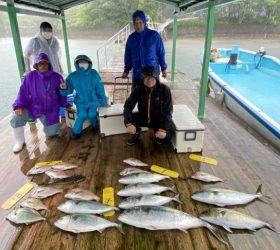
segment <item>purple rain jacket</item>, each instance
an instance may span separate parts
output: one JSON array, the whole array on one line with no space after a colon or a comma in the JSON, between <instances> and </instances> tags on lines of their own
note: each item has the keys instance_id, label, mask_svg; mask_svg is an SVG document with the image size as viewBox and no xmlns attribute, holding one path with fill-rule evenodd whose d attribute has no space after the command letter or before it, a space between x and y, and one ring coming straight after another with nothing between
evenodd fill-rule
<instances>
[{"instance_id":1,"label":"purple rain jacket","mask_svg":"<svg viewBox=\"0 0 280 250\"><path fill-rule=\"evenodd\" d=\"M55 124L59 122L59 106L67 106L67 101L66 97L62 97L59 93L59 88L60 84L63 80L63 77L59 74L53 71L51 64L47 55L43 53L41 53L36 56L35 61L33 66L35 70L32 71L26 74L23 81L19 91L16 99L12 106L14 110L19 108L27 110L31 118L35 119L45 115L46 120L45 121L47 126ZM50 66L49 72L41 73L37 68L37 63L41 61L45 61L49 62Z\"/></svg>"}]
</instances>

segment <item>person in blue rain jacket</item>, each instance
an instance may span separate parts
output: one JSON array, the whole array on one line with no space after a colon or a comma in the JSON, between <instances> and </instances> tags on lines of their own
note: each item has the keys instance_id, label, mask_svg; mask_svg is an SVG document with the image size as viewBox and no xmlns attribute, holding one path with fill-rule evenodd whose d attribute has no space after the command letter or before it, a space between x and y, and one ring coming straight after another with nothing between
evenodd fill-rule
<instances>
[{"instance_id":1,"label":"person in blue rain jacket","mask_svg":"<svg viewBox=\"0 0 280 250\"><path fill-rule=\"evenodd\" d=\"M96 70L92 68L92 61L88 56L84 55L80 55L75 58L74 63L76 71L70 73L65 82L60 84L60 91L61 95L66 96L73 93L75 89L75 97L74 102L77 108L77 118L73 127L71 135L71 139L76 139L80 137L84 121L88 119L90 120L94 131L98 130L97 117L97 108L100 106L107 106L107 100L103 83L99 75Z\"/></svg>"},{"instance_id":2,"label":"person in blue rain jacket","mask_svg":"<svg viewBox=\"0 0 280 250\"><path fill-rule=\"evenodd\" d=\"M123 78L127 77L132 68L133 72L132 87L133 88L140 84L141 76L141 68L147 66L151 66L156 67L161 70L163 76L165 79L167 75L166 71L167 67L165 60L165 51L164 47L163 42L160 35L157 31L149 29L147 26L147 20L144 12L137 9L132 16L135 32L129 35L126 45L124 59L124 71L122 75Z\"/></svg>"}]
</instances>

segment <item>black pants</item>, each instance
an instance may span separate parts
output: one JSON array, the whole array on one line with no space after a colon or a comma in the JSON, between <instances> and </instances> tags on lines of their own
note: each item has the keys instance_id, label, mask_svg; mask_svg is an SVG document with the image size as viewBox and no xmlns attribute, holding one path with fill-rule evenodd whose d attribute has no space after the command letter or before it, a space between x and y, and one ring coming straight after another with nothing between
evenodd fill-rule
<instances>
[{"instance_id":1,"label":"black pants","mask_svg":"<svg viewBox=\"0 0 280 250\"><path fill-rule=\"evenodd\" d=\"M153 129L154 130L154 134L160 127L159 127L160 125L156 122L151 123L153 124L148 124L147 122L147 118L146 120L145 115L143 115L138 112L139 113L133 113L132 116L132 123L136 128L143 127L148 127ZM172 130L170 125L169 127L166 131L166 136L164 139L156 138L156 140L164 144L168 144L171 142L172 136Z\"/></svg>"}]
</instances>

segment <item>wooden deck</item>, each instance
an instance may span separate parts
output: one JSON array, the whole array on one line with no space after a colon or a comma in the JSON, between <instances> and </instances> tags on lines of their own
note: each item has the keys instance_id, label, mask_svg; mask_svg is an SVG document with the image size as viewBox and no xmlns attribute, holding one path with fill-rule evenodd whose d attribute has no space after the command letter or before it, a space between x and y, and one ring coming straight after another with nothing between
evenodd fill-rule
<instances>
[{"instance_id":1,"label":"wooden deck","mask_svg":"<svg viewBox=\"0 0 280 250\"><path fill-rule=\"evenodd\" d=\"M63 185L67 189L78 187L87 188L101 196L104 187L113 186L117 192L123 186L118 183L119 173L125 166L122 162L124 158L135 157L150 164L155 164L178 171L182 177L188 176L199 170L211 173L225 179L226 182L213 185L206 185L194 180L180 181L175 182L183 205L172 204L170 206L197 216L209 206L191 200L191 194L205 186L223 187L251 193L255 192L259 184L263 183L263 192L272 197L272 203L268 204L258 201L236 209L274 224L276 228L280 231L280 222L279 218L280 210L280 152L268 145L266 141L247 128L245 124L233 115L224 107L216 103L210 96L206 103L206 111L207 117L202 121L206 128L203 152L204 156L215 158L219 161L218 166L213 166L189 160L187 153L176 154L170 145L154 145L151 131L142 134L140 142L134 146L126 145L127 135L119 135L106 137L100 140L99 134L95 134L88 128L78 141L69 141L70 129L62 125L63 136L57 138L47 139L42 131L42 127L39 123L31 129L27 124L25 131L27 146L18 154L12 154L12 148L14 141L8 117L0 121L1 134L0 199L0 205L25 183L30 180L39 183L47 178L43 175L28 179L25 174L38 161L62 160L82 166L71 172L86 175L86 181L72 185ZM5 216L9 211L0 210L0 249L137 249L141 250L160 249L260 249L279 249L280 243L279 235L266 229L262 229L252 234L245 231L236 231L232 234L228 234L224 230L220 230L224 238L228 240L229 246L223 245L215 239L207 229L193 229L185 233L178 230L166 231L149 231L124 225L125 236L114 228L105 230L102 234L97 232L74 235L57 229L46 222L41 222L28 226L18 227L5 220ZM198 89L184 74L176 73L176 83L171 86L174 104L187 104L196 114L198 99ZM50 207L50 211L41 212L50 219L51 224L63 214L56 207L64 201L63 194L44 199L44 203ZM117 222L117 214L109 219ZM115 200L118 205L121 199L116 195ZM161 183L172 186L172 182L166 181Z\"/></svg>"}]
</instances>

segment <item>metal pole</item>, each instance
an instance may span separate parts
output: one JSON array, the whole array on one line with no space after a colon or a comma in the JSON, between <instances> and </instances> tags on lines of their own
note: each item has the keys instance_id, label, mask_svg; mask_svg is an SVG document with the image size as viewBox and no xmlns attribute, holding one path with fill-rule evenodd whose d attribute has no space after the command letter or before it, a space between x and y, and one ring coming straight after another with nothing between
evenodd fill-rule
<instances>
[{"instance_id":1,"label":"metal pole","mask_svg":"<svg viewBox=\"0 0 280 250\"><path fill-rule=\"evenodd\" d=\"M174 82L175 76L175 65L176 53L176 49L177 33L177 25L178 21L177 12L174 16L173 23L173 39L172 52L172 56L171 73L171 81Z\"/></svg>"},{"instance_id":2,"label":"metal pole","mask_svg":"<svg viewBox=\"0 0 280 250\"><path fill-rule=\"evenodd\" d=\"M67 68L68 74L70 74L72 70L71 71L71 66L70 57L68 41L67 30L65 18L64 11L61 12L62 20L61 18L62 22L62 26L64 41L66 57L67 64Z\"/></svg>"},{"instance_id":3,"label":"metal pole","mask_svg":"<svg viewBox=\"0 0 280 250\"><path fill-rule=\"evenodd\" d=\"M13 0L8 0L7 3L8 14L9 18L10 26L12 33L13 41L16 55L18 67L20 78L22 77L25 71L25 67L22 48L20 37L20 36L17 19L16 11Z\"/></svg>"},{"instance_id":4,"label":"metal pole","mask_svg":"<svg viewBox=\"0 0 280 250\"><path fill-rule=\"evenodd\" d=\"M211 48L214 25L215 9L215 5L214 0L209 0L208 4L208 20L207 24L208 24L207 28L206 37L204 48L204 52L203 63L201 78L200 95L199 102L198 117L201 118L205 118L205 104L207 88L208 80L208 72L210 56L210 52Z\"/></svg>"}]
</instances>

